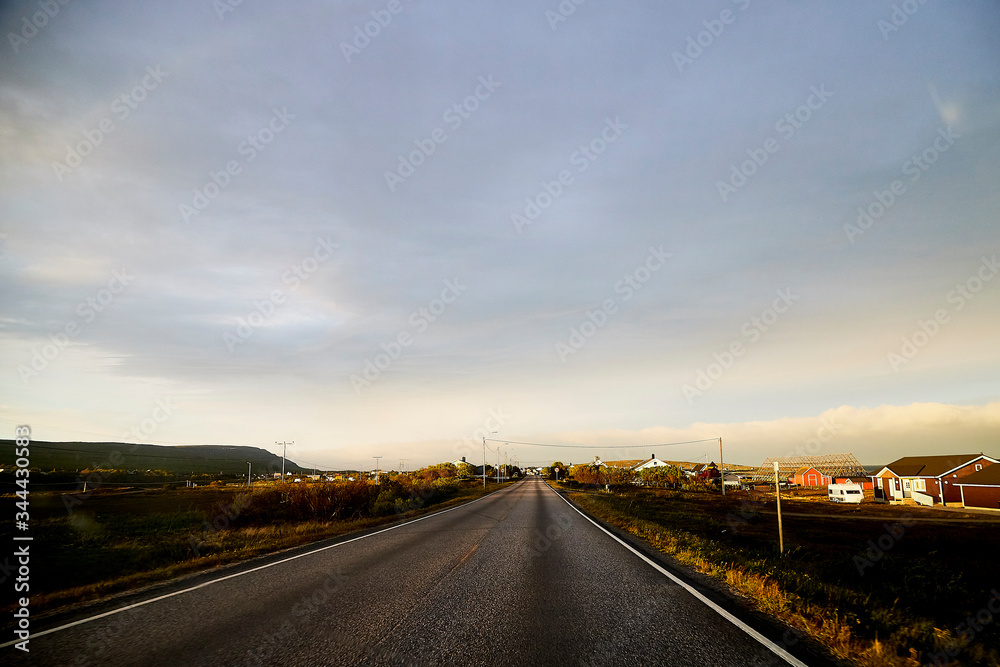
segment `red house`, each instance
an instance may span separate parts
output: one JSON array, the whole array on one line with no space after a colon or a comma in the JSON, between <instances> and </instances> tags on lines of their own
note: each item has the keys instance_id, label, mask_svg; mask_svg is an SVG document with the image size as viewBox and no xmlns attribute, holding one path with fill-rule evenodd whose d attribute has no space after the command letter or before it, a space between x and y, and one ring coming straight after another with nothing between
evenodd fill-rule
<instances>
[{"instance_id":1,"label":"red house","mask_svg":"<svg viewBox=\"0 0 1000 667\"><path fill-rule=\"evenodd\" d=\"M796 470L791 479L792 483L804 487L817 487L826 486L833 482L831 477L822 473L813 467L804 467Z\"/></svg>"},{"instance_id":2,"label":"red house","mask_svg":"<svg viewBox=\"0 0 1000 667\"><path fill-rule=\"evenodd\" d=\"M711 480L720 477L720 473L715 463L712 462L708 464L700 464L693 469L693 475L702 479Z\"/></svg>"},{"instance_id":3,"label":"red house","mask_svg":"<svg viewBox=\"0 0 1000 667\"><path fill-rule=\"evenodd\" d=\"M957 504L961 502L961 491L957 485L960 480L993 464L998 463L997 459L981 454L904 457L887 465L872 477L875 485L875 499L891 502L911 498L920 504L931 505L938 503L953 503Z\"/></svg>"}]
</instances>

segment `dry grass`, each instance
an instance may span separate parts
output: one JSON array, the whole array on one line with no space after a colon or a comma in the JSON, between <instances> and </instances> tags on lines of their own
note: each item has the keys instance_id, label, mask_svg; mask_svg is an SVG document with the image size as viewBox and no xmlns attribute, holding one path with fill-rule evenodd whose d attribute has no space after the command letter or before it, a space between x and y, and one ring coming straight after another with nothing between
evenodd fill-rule
<instances>
[{"instance_id":1,"label":"dry grass","mask_svg":"<svg viewBox=\"0 0 1000 667\"><path fill-rule=\"evenodd\" d=\"M642 497L647 504L640 509L639 499L607 494L571 493L569 497L595 516L644 540L682 564L725 583L751 607L771 615L818 640L845 662L866 667L915 667L931 660L930 656L955 640L955 633L935 628L933 622L910 613L908 607L925 604L921 590L911 590L910 599L902 600L898 589L888 588L880 594L878 578L870 577L864 581L872 589L866 592L832 581L818 581L822 576L801 571L779 579L775 574L785 575L796 565L776 554L752 548L742 549L738 541L713 539L707 536L720 533L708 527L699 534L698 526L712 524L704 515L680 520L680 527L671 524L671 509L654 520L642 518L636 514L657 515L648 505L659 503L669 506L671 501L667 494ZM975 643L965 647L960 656L962 665L996 665L998 653L990 637L980 635ZM884 625L895 630L881 634L859 612L859 608L883 619ZM801 546L795 546L800 562L807 562L814 557Z\"/></svg>"},{"instance_id":2,"label":"dry grass","mask_svg":"<svg viewBox=\"0 0 1000 667\"><path fill-rule=\"evenodd\" d=\"M419 516L477 498L499 488L493 484L486 490L476 484L452 485L436 496L425 494L418 503L407 503L401 507L376 490L370 500L386 507L376 516L366 515L345 501L335 506L337 488L326 505L317 505L318 489L293 488L291 496L326 512L339 514L345 507L358 516L340 519L290 518L288 514L304 517L307 513L287 502L277 506L281 516L269 517L274 494L269 491L253 503L246 503L244 491L182 491L104 498L81 507L68 516L57 498L32 524L34 543L32 598L32 613L85 602L194 573ZM16 603L8 594L0 601L0 611L10 611ZM226 507L231 518L218 522L220 529L208 529L213 520L221 518Z\"/></svg>"}]
</instances>

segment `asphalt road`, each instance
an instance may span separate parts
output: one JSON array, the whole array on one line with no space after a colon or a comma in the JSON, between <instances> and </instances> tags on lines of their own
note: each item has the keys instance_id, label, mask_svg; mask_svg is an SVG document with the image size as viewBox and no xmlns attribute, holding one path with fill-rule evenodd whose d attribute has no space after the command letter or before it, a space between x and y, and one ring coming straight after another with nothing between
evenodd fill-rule
<instances>
[{"instance_id":1,"label":"asphalt road","mask_svg":"<svg viewBox=\"0 0 1000 667\"><path fill-rule=\"evenodd\" d=\"M32 631L57 630L31 639L29 655L8 646L0 649L0 662L11 665L484 665L635 665L732 666L789 664L780 656L588 520L537 479L530 479L469 504L358 538L320 545L322 549L251 563L82 613L35 622Z\"/></svg>"}]
</instances>

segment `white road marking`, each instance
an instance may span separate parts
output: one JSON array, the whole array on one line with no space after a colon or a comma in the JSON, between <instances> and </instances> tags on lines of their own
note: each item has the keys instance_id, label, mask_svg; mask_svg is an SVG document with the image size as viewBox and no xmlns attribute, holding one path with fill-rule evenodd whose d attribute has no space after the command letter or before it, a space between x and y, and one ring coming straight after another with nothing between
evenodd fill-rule
<instances>
[{"instance_id":1,"label":"white road marking","mask_svg":"<svg viewBox=\"0 0 1000 667\"><path fill-rule=\"evenodd\" d=\"M683 588L700 601L752 637L787 663L796 667L809 667L807 665L754 629L715 603L691 586L643 554L599 524L546 484L547 488L564 502L595 526L663 575L667 577Z\"/></svg>"},{"instance_id":2,"label":"white road marking","mask_svg":"<svg viewBox=\"0 0 1000 667\"><path fill-rule=\"evenodd\" d=\"M60 626L39 632L30 634L29 640L61 631L149 604L196 590L227 580L262 570L317 553L338 547L406 526L462 508L467 507L506 489L513 488L514 485L495 491L469 502L368 534L309 551L277 561L215 579L184 589L139 602L93 616L85 618ZM23 640L17 639L0 644L0 649L13 645Z\"/></svg>"}]
</instances>

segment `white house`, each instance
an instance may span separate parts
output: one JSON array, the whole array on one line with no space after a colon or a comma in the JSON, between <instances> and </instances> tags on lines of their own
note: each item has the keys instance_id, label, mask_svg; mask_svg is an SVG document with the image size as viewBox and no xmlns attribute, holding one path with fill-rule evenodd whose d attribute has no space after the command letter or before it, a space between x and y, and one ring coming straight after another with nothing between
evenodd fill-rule
<instances>
[{"instance_id":1,"label":"white house","mask_svg":"<svg viewBox=\"0 0 1000 667\"><path fill-rule=\"evenodd\" d=\"M669 466L669 464L655 457L655 454L651 454L650 458L635 465L632 469L637 472L649 468Z\"/></svg>"}]
</instances>

